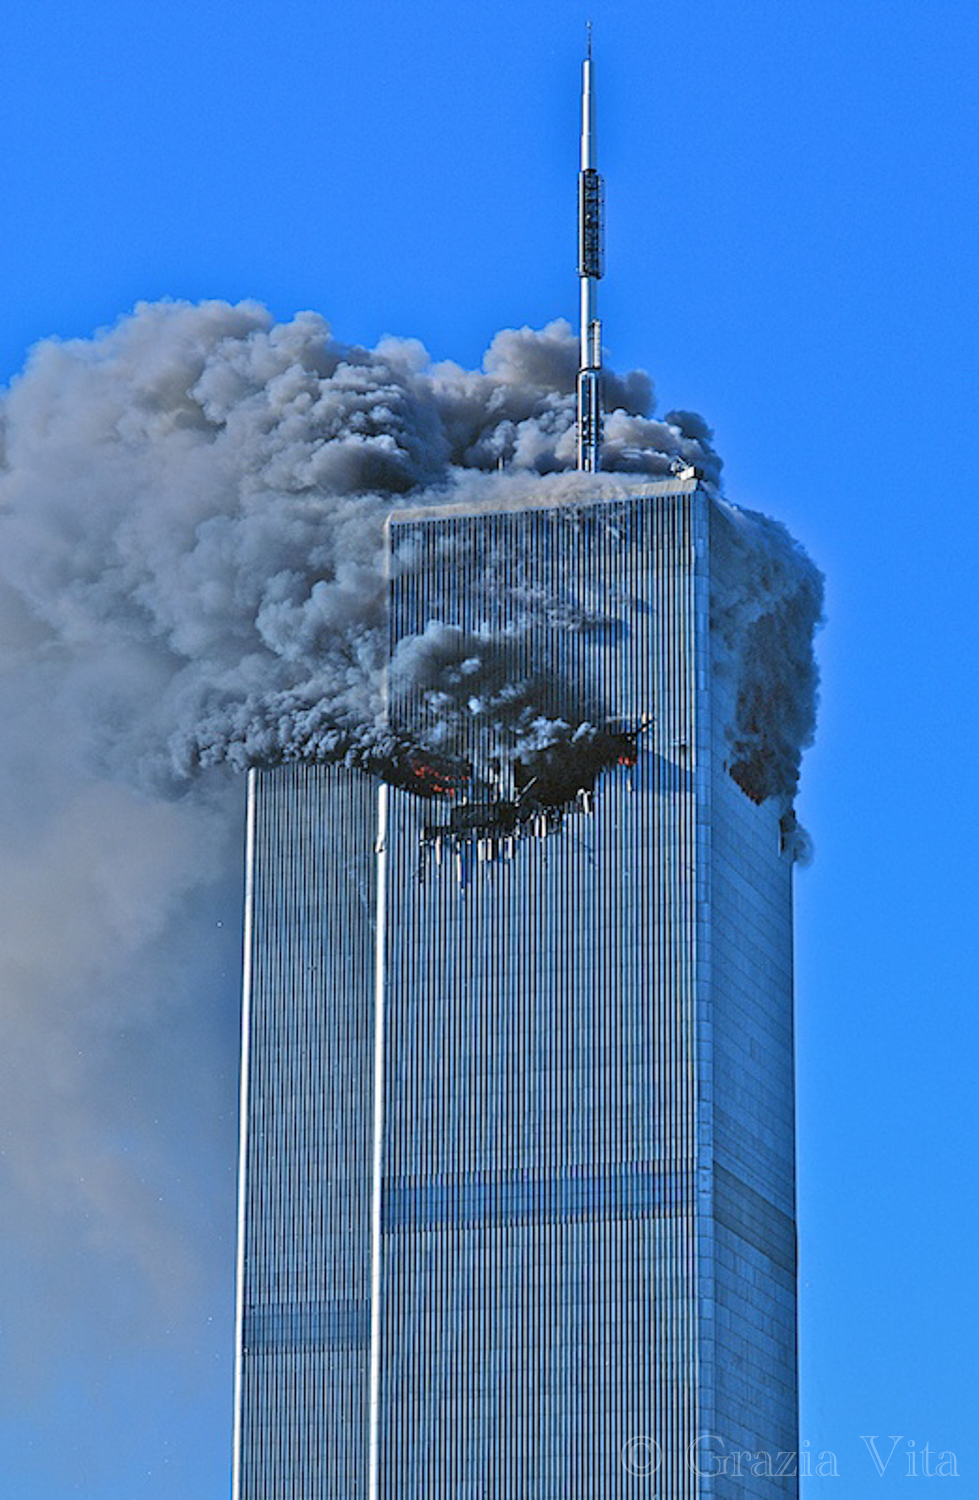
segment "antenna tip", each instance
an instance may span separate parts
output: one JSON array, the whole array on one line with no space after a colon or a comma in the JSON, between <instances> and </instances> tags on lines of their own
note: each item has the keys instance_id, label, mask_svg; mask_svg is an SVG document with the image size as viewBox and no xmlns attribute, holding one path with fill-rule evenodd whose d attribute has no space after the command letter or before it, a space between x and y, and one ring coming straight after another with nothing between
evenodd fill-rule
<instances>
[{"instance_id":1,"label":"antenna tip","mask_svg":"<svg viewBox=\"0 0 979 1500\"><path fill-rule=\"evenodd\" d=\"M587 57L590 62L592 59L592 22L590 19L586 22L587 42Z\"/></svg>"}]
</instances>

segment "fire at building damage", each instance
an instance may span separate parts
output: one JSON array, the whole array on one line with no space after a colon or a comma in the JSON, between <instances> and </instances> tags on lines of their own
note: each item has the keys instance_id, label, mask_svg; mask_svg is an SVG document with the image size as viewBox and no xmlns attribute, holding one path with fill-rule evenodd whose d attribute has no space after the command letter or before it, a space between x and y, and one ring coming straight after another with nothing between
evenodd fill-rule
<instances>
[{"instance_id":1,"label":"fire at building damage","mask_svg":"<svg viewBox=\"0 0 979 1500\"><path fill-rule=\"evenodd\" d=\"M596 783L601 776L615 769L631 770L638 763L640 738L653 722L652 715L644 715L637 724L614 723L508 762L497 760L477 771L470 761L439 756L411 748L388 771L389 782L428 800L437 814L422 828L421 845L438 863L448 853L471 846L478 861L488 861L512 857L518 837L541 837L560 829L567 815L590 813Z\"/></svg>"}]
</instances>

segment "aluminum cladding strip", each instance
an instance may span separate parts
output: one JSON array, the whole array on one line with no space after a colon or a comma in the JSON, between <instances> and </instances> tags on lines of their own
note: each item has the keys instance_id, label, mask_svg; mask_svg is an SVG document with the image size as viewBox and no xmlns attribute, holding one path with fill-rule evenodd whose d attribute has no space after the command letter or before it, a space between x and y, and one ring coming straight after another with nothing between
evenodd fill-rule
<instances>
[{"instance_id":1,"label":"aluminum cladding strip","mask_svg":"<svg viewBox=\"0 0 979 1500\"><path fill-rule=\"evenodd\" d=\"M371 1240L370 1367L368 1478L368 1500L377 1500L379 1489L380 1399L381 1367L381 1298L382 1210L385 968L387 923L387 837L389 788L383 781L378 788L378 832L376 848L377 864L374 1030L374 1075Z\"/></svg>"},{"instance_id":2,"label":"aluminum cladding strip","mask_svg":"<svg viewBox=\"0 0 979 1500\"><path fill-rule=\"evenodd\" d=\"M248 1091L250 1044L255 833L255 806L256 770L249 769L247 781L245 900L243 950L243 985L239 1111L239 1143L236 1282L232 1500L240 1500L241 1491L243 1348L245 1276L245 1227L247 1184L248 1111L249 1103Z\"/></svg>"}]
</instances>

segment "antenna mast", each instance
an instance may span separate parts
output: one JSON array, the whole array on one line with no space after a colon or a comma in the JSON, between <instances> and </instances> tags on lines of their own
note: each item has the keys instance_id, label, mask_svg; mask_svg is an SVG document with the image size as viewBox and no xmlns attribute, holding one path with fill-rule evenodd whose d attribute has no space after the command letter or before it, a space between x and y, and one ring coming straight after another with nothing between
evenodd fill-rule
<instances>
[{"instance_id":1,"label":"antenna mast","mask_svg":"<svg viewBox=\"0 0 979 1500\"><path fill-rule=\"evenodd\" d=\"M578 229L578 270L580 289L580 352L577 382L577 469L586 472L599 471L602 432L601 381L601 324L597 314L597 284L603 273L603 247L602 214L604 194L602 179L596 168L595 98L593 89L592 26L588 21L588 50L583 64Z\"/></svg>"}]
</instances>

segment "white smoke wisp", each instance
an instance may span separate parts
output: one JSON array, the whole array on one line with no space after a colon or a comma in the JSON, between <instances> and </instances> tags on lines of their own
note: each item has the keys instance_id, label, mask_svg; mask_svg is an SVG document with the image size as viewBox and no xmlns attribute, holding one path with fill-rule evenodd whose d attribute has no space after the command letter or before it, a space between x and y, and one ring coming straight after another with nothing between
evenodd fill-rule
<instances>
[{"instance_id":1,"label":"white smoke wisp","mask_svg":"<svg viewBox=\"0 0 979 1500\"><path fill-rule=\"evenodd\" d=\"M628 475L667 476L678 460L717 480L721 467L704 420L688 411L657 418L646 374L605 375L604 475L574 474L576 339L565 321L497 334L477 371L431 359L419 342L385 338L373 350L340 343L312 312L280 325L257 303L147 304L91 339L40 343L0 404L0 706L7 728L0 772L6 836L0 859L0 977L9 1037L0 1062L0 1128L6 1126L8 1188L38 1216L57 1260L60 1213L83 1215L91 1247L114 1243L169 1297L187 1281L156 1205L165 1155L136 1128L122 1156L112 1140L135 1072L147 1079L211 987L222 994L233 1057L235 925L221 941L229 972L221 986L214 974L214 913L237 914L241 784L229 771L297 756L377 764L396 752L382 714L385 626L384 520L397 496L436 506L453 500L514 506L524 497L625 494ZM724 659L740 686L731 751L753 793L791 801L801 748L812 733L815 680L810 649L819 575L770 522L740 521L752 558L751 585L715 623ZM461 637L449 621L401 645L391 671L438 703L431 743L469 713L493 717L511 746L534 752L588 740L587 706L564 702L560 683L507 681L506 641ZM163 1137L203 1120L223 1152L234 1104L210 1100L207 1080L221 1047L181 1056L179 1092L156 1080ZM521 610L568 629L594 621L575 599L523 599ZM42 1069L48 1089L33 1093L27 1080ZM793 672L778 676L778 652L787 650Z\"/></svg>"},{"instance_id":2,"label":"white smoke wisp","mask_svg":"<svg viewBox=\"0 0 979 1500\"><path fill-rule=\"evenodd\" d=\"M7 587L0 585L0 711L4 726L0 767L0 996L4 1041L0 1054L0 1188L5 1228L0 1258L6 1288L0 1386L6 1405L42 1398L39 1389L84 1346L91 1355L93 1380L106 1349L180 1341L195 1322L203 1324L227 1273L219 1260L220 1206L230 1223L236 1020L240 935L240 786L219 772L182 799L165 800L86 769L82 761L94 663L80 669L23 615Z\"/></svg>"}]
</instances>

